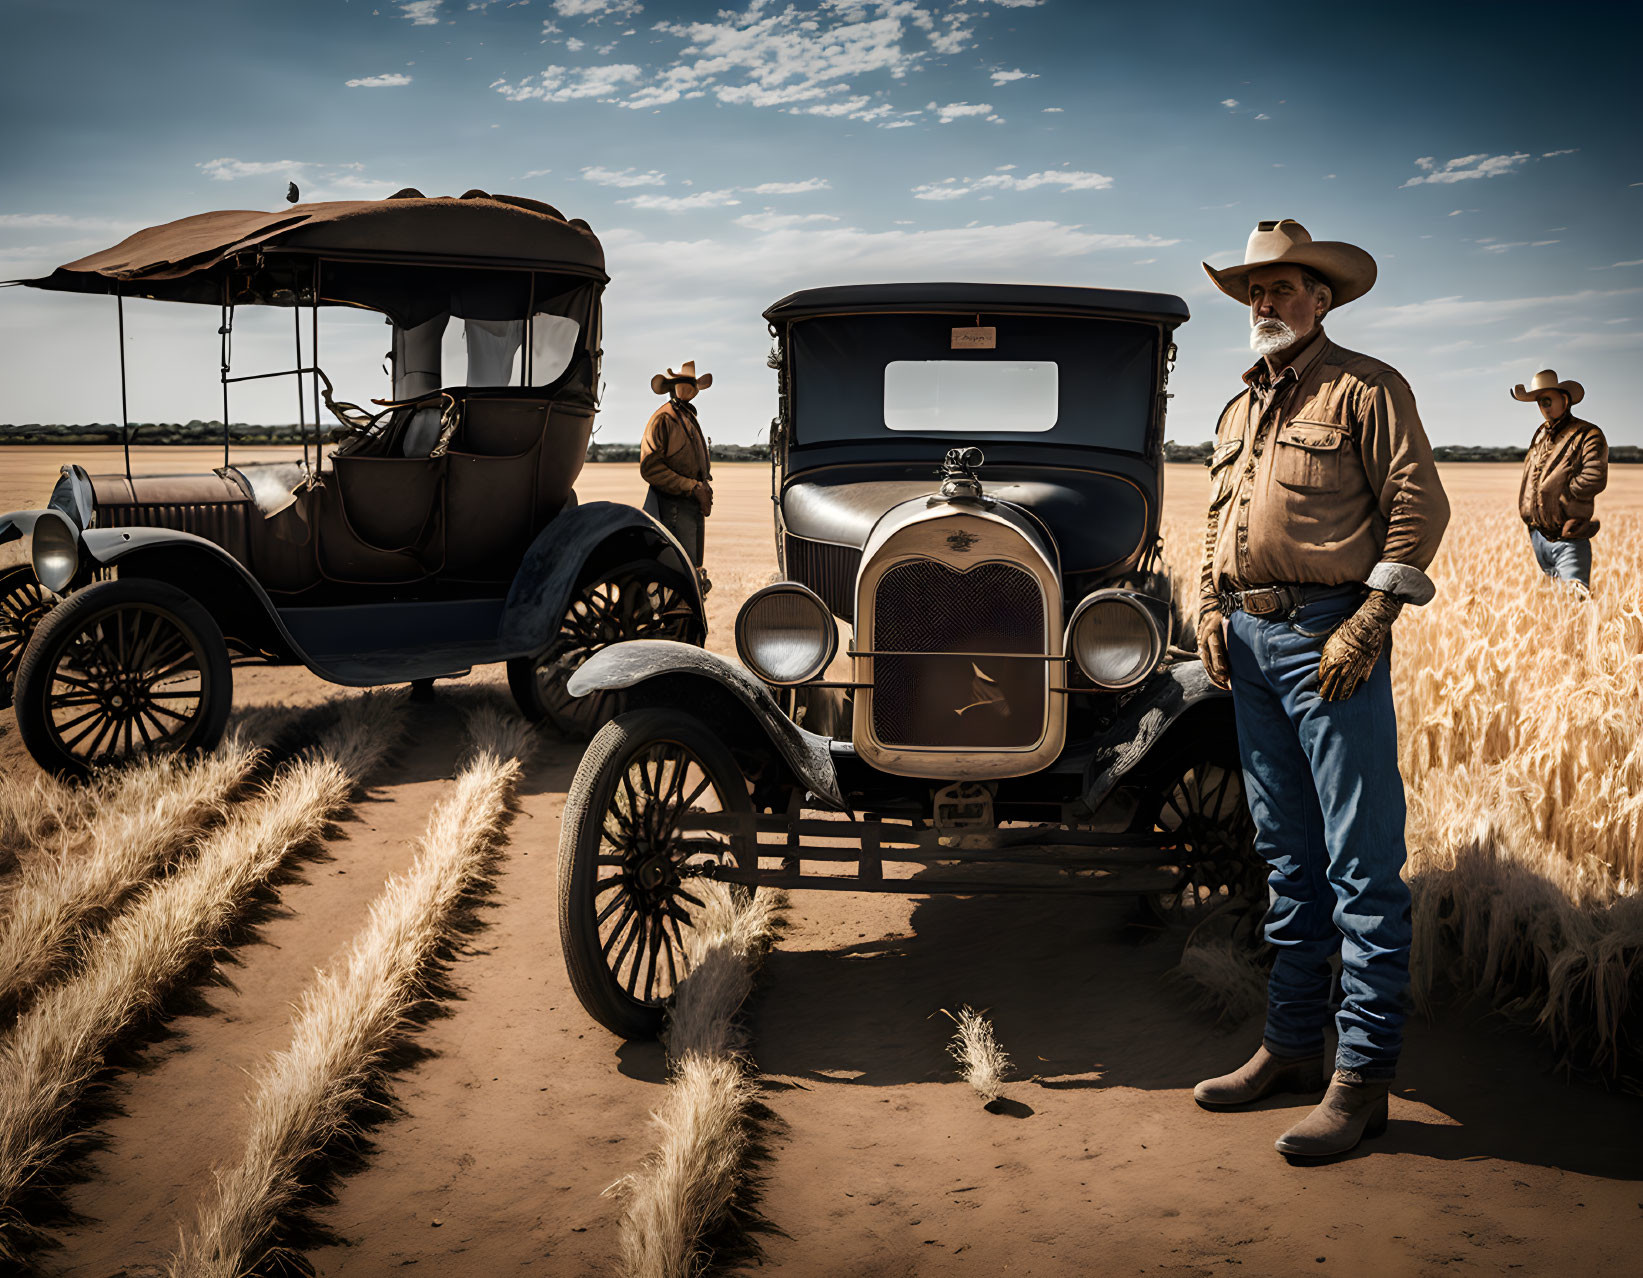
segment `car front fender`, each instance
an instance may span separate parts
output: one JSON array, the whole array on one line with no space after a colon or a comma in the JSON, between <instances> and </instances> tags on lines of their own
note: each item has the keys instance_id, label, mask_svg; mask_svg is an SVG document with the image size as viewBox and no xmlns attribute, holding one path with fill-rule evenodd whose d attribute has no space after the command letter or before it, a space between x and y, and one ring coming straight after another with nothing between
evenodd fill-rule
<instances>
[{"instance_id":1,"label":"car front fender","mask_svg":"<svg viewBox=\"0 0 1643 1278\"><path fill-rule=\"evenodd\" d=\"M1095 739L1093 755L1084 767L1084 802L1094 810L1125 777L1135 770L1175 725L1191 730L1195 718L1202 720L1201 730L1220 733L1231 724L1231 693L1215 685L1199 660L1177 661L1143 685L1130 697L1113 723Z\"/></svg>"},{"instance_id":2,"label":"car front fender","mask_svg":"<svg viewBox=\"0 0 1643 1278\"><path fill-rule=\"evenodd\" d=\"M566 687L572 696L582 696L595 691L633 689L654 680L658 689L666 689L669 702L700 709L714 694L727 695L752 718L801 783L821 802L836 810L847 811L830 752L830 739L800 728L778 706L765 684L736 662L694 646L671 640L638 640L614 644L593 655L571 677Z\"/></svg>"},{"instance_id":3,"label":"car front fender","mask_svg":"<svg viewBox=\"0 0 1643 1278\"><path fill-rule=\"evenodd\" d=\"M523 557L506 599L499 637L506 649L521 654L539 652L557 632L571 597L589 567L609 567L638 558L653 558L678 573L686 584L688 598L705 635L706 615L694 567L678 541L659 523L644 511L618 503L599 501L567 507L539 533Z\"/></svg>"}]
</instances>

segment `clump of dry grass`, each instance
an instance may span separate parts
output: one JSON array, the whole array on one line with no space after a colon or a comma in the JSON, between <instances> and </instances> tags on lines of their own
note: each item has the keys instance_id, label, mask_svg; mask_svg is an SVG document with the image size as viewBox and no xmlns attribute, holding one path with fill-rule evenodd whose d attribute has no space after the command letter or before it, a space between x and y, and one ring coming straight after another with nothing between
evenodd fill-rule
<instances>
[{"instance_id":1,"label":"clump of dry grass","mask_svg":"<svg viewBox=\"0 0 1643 1278\"><path fill-rule=\"evenodd\" d=\"M228 803L258 764L260 753L236 733L211 755L185 760L169 754L131 767L113 786L106 808L89 814L65 846L22 862L16 881L0 906L0 1018L8 1014L67 960L74 937L83 928L105 919L140 885L161 870L204 830L224 817Z\"/></svg>"},{"instance_id":2,"label":"clump of dry grass","mask_svg":"<svg viewBox=\"0 0 1643 1278\"><path fill-rule=\"evenodd\" d=\"M1409 877L1415 900L1414 983L1428 1006L1444 986L1484 994L1538 1026L1570 1060L1614 1076L1643 1076L1643 744L1643 515L1606 508L1590 600L1540 575L1509 503L1459 498L1441 551L1431 570L1439 594L1426 607L1405 609L1394 632L1392 677L1400 727L1400 760L1408 801ZM1179 591L1194 605L1202 524L1176 519L1165 530L1167 557Z\"/></svg>"},{"instance_id":3,"label":"clump of dry grass","mask_svg":"<svg viewBox=\"0 0 1643 1278\"><path fill-rule=\"evenodd\" d=\"M985 1014L965 1005L955 1014L943 1008L943 1013L953 1020L957 1028L948 1048L949 1053L959 1065L963 1077L989 1107L1001 1098L1004 1081L1012 1066L1010 1058L997 1040L992 1026Z\"/></svg>"},{"instance_id":4,"label":"clump of dry grass","mask_svg":"<svg viewBox=\"0 0 1643 1278\"><path fill-rule=\"evenodd\" d=\"M101 1068L110 1045L157 1008L166 993L226 935L251 898L295 849L318 839L364 777L379 764L396 739L397 702L369 695L346 704L336 724L322 735L319 748L276 774L261 796L233 811L226 822L204 839L195 857L168 877L149 886L101 932L89 938L73 972L41 993L0 1044L0 1260L16 1260L28 1227L16 1204L25 1191L42 1187L44 1176L67 1146L62 1130L71 1110Z\"/></svg>"},{"instance_id":5,"label":"clump of dry grass","mask_svg":"<svg viewBox=\"0 0 1643 1278\"><path fill-rule=\"evenodd\" d=\"M1268 973L1266 967L1247 946L1231 939L1219 938L1188 942L1172 975L1196 991L1196 1004L1202 1010L1214 1012L1222 1023L1236 1024L1263 1012L1266 1006Z\"/></svg>"},{"instance_id":6,"label":"clump of dry grass","mask_svg":"<svg viewBox=\"0 0 1643 1278\"><path fill-rule=\"evenodd\" d=\"M666 1097L651 1117L658 1141L640 1169L607 1189L625 1199L618 1272L625 1278L682 1278L699 1273L708 1261L703 1240L726 1222L744 1185L751 1142L750 1111L757 1093L749 1074L746 1034L736 1016L752 986L752 976L776 932L785 900L770 891L738 896L725 885L703 879L691 887L704 903L684 936L688 971L675 995L666 1036L671 1072Z\"/></svg>"},{"instance_id":7,"label":"clump of dry grass","mask_svg":"<svg viewBox=\"0 0 1643 1278\"><path fill-rule=\"evenodd\" d=\"M473 747L450 792L435 808L411 868L391 880L371 908L369 920L338 965L321 973L301 999L290 1047L273 1058L258 1078L246 1150L236 1166L216 1172L214 1190L166 1271L175 1278L235 1278L251 1270L269 1250L282 1215L304 1188L303 1168L344 1130L379 1073L382 1057L427 992L426 978L442 946L448 942L463 899L481 885L499 841L506 810L531 739L526 722L487 703L470 714L468 730Z\"/></svg>"}]
</instances>

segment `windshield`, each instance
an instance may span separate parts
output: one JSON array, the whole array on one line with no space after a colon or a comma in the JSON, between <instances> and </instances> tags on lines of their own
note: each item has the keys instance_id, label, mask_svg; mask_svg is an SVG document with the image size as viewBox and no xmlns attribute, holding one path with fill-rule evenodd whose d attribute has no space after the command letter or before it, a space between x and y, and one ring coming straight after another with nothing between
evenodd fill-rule
<instances>
[{"instance_id":1,"label":"windshield","mask_svg":"<svg viewBox=\"0 0 1643 1278\"><path fill-rule=\"evenodd\" d=\"M1151 325L1127 321L1040 316L892 314L827 317L797 322L789 329L793 378L790 412L795 445L900 436L1031 437L1136 452L1143 451L1154 408L1157 330Z\"/></svg>"}]
</instances>

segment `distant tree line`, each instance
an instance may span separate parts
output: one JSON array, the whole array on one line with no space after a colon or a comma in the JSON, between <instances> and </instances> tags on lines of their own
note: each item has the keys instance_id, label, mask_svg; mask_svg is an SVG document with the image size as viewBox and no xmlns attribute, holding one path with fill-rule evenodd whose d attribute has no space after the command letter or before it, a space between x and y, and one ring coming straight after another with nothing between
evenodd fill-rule
<instances>
[{"instance_id":1,"label":"distant tree line","mask_svg":"<svg viewBox=\"0 0 1643 1278\"><path fill-rule=\"evenodd\" d=\"M109 423L63 424L0 424L0 444L120 445L122 438L121 426ZM212 445L222 441L222 424L217 421L195 420L185 423L131 423L132 445ZM231 443L237 445L297 445L303 442L303 431L296 425L262 425L232 422L228 431ZM588 462L620 462L637 464L639 452L638 442L591 442L587 454ZM763 461L769 458L768 445L712 444L711 455L717 461ZM315 438L314 428L310 426L305 434L310 442ZM326 434L328 441L336 427L327 425Z\"/></svg>"},{"instance_id":2,"label":"distant tree line","mask_svg":"<svg viewBox=\"0 0 1643 1278\"><path fill-rule=\"evenodd\" d=\"M1433 448L1434 458L1440 462L1522 462L1526 455L1527 447L1515 446L1440 445ZM1214 448L1213 440L1194 444L1183 444L1168 440L1164 446L1164 459L1170 462L1207 462ZM1631 445L1619 445L1610 447L1609 460L1615 463L1643 463L1643 446Z\"/></svg>"}]
</instances>

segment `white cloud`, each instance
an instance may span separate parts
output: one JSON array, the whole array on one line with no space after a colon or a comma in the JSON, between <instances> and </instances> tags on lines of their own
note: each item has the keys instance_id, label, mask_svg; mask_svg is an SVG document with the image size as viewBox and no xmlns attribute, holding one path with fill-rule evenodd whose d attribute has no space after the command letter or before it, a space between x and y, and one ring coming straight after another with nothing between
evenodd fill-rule
<instances>
[{"instance_id":1,"label":"white cloud","mask_svg":"<svg viewBox=\"0 0 1643 1278\"><path fill-rule=\"evenodd\" d=\"M1580 148L1569 148L1554 150L1542 153L1541 158L1550 158L1564 155L1577 153Z\"/></svg>"},{"instance_id":2,"label":"white cloud","mask_svg":"<svg viewBox=\"0 0 1643 1278\"><path fill-rule=\"evenodd\" d=\"M1495 322L1526 311L1545 311L1564 306L1586 309L1594 302L1643 292L1643 287L1611 290L1588 289L1568 294L1486 300L1469 300L1460 295L1442 297L1404 305L1383 307L1369 312L1368 326L1375 328L1399 328L1423 325L1462 327Z\"/></svg>"},{"instance_id":3,"label":"white cloud","mask_svg":"<svg viewBox=\"0 0 1643 1278\"><path fill-rule=\"evenodd\" d=\"M390 73L353 79L345 81L346 87L355 88L373 88L398 87L410 84L412 80L412 76L401 73Z\"/></svg>"},{"instance_id":4,"label":"white cloud","mask_svg":"<svg viewBox=\"0 0 1643 1278\"><path fill-rule=\"evenodd\" d=\"M666 186L666 174L657 171L637 172L632 166L618 171L601 166L588 166L581 170L582 179L596 184L621 188Z\"/></svg>"},{"instance_id":5,"label":"white cloud","mask_svg":"<svg viewBox=\"0 0 1643 1278\"><path fill-rule=\"evenodd\" d=\"M797 181L773 181L742 189L749 193L763 195L781 195L800 194L831 189L831 183L826 178L815 177Z\"/></svg>"},{"instance_id":6,"label":"white cloud","mask_svg":"<svg viewBox=\"0 0 1643 1278\"><path fill-rule=\"evenodd\" d=\"M696 192L687 196L641 195L624 199L617 202L639 209L672 212L680 212L739 204L735 191L729 189Z\"/></svg>"},{"instance_id":7,"label":"white cloud","mask_svg":"<svg viewBox=\"0 0 1643 1278\"><path fill-rule=\"evenodd\" d=\"M1643 266L1643 258L1614 262L1608 267L1596 269L1610 269Z\"/></svg>"},{"instance_id":8,"label":"white cloud","mask_svg":"<svg viewBox=\"0 0 1643 1278\"><path fill-rule=\"evenodd\" d=\"M1272 119L1267 113L1257 113L1254 118L1257 121L1264 121Z\"/></svg>"},{"instance_id":9,"label":"white cloud","mask_svg":"<svg viewBox=\"0 0 1643 1278\"><path fill-rule=\"evenodd\" d=\"M1239 101L1233 98L1229 98L1221 101L1220 105L1229 109L1236 109L1239 105Z\"/></svg>"},{"instance_id":10,"label":"white cloud","mask_svg":"<svg viewBox=\"0 0 1643 1278\"><path fill-rule=\"evenodd\" d=\"M568 52L577 52L586 47L585 41L575 37L568 37L564 43Z\"/></svg>"},{"instance_id":11,"label":"white cloud","mask_svg":"<svg viewBox=\"0 0 1643 1278\"><path fill-rule=\"evenodd\" d=\"M440 20L439 16L442 0L407 0L407 2L399 4L403 17L409 20L415 25L437 25Z\"/></svg>"},{"instance_id":12,"label":"white cloud","mask_svg":"<svg viewBox=\"0 0 1643 1278\"><path fill-rule=\"evenodd\" d=\"M1005 171L995 172L978 179L947 179L939 183L928 183L912 188L915 198L942 201L960 198L975 192L1032 190L1044 187L1058 187L1065 191L1102 190L1112 186L1113 178L1099 173L1063 169L1037 172L1018 177L1013 173Z\"/></svg>"},{"instance_id":13,"label":"white cloud","mask_svg":"<svg viewBox=\"0 0 1643 1278\"><path fill-rule=\"evenodd\" d=\"M643 5L635 0L554 0L554 11L565 17L580 17L596 24L608 16L620 21L629 19L643 10Z\"/></svg>"},{"instance_id":14,"label":"white cloud","mask_svg":"<svg viewBox=\"0 0 1643 1278\"><path fill-rule=\"evenodd\" d=\"M56 229L130 233L143 227L144 223L124 220L75 216L55 213L35 213L31 214L0 214L0 231L15 229Z\"/></svg>"},{"instance_id":15,"label":"white cloud","mask_svg":"<svg viewBox=\"0 0 1643 1278\"><path fill-rule=\"evenodd\" d=\"M284 160L267 162L244 161L233 158L224 157L197 164L205 175L214 180L227 181L250 177L277 175L293 178L302 176L305 171L312 167L309 163Z\"/></svg>"},{"instance_id":16,"label":"white cloud","mask_svg":"<svg viewBox=\"0 0 1643 1278\"><path fill-rule=\"evenodd\" d=\"M991 72L991 81L996 86L1022 80L1039 78L1038 74L1025 72L1019 69L1008 70L996 69Z\"/></svg>"},{"instance_id":17,"label":"white cloud","mask_svg":"<svg viewBox=\"0 0 1643 1278\"><path fill-rule=\"evenodd\" d=\"M979 117L993 118L993 107L987 103L974 104L962 102L939 105L932 101L927 108L938 116L940 123L947 124L959 119Z\"/></svg>"},{"instance_id":18,"label":"white cloud","mask_svg":"<svg viewBox=\"0 0 1643 1278\"><path fill-rule=\"evenodd\" d=\"M788 229L803 225L824 222L836 222L841 219L833 215L822 213L800 214L780 214L768 211L763 213L740 215L734 219L735 225L762 232Z\"/></svg>"},{"instance_id":19,"label":"white cloud","mask_svg":"<svg viewBox=\"0 0 1643 1278\"><path fill-rule=\"evenodd\" d=\"M1478 241L1481 247L1488 252L1507 252L1513 249L1524 247L1541 247L1556 244L1561 241L1554 239L1547 240L1503 242L1497 241Z\"/></svg>"},{"instance_id":20,"label":"white cloud","mask_svg":"<svg viewBox=\"0 0 1643 1278\"><path fill-rule=\"evenodd\" d=\"M627 85L642 78L641 68L632 64L611 64L574 70L552 64L537 76L526 76L516 86L500 80L491 86L511 101L539 100L556 103L588 98L610 98Z\"/></svg>"},{"instance_id":21,"label":"white cloud","mask_svg":"<svg viewBox=\"0 0 1643 1278\"><path fill-rule=\"evenodd\" d=\"M1043 113L1064 113L1064 108L1058 107L1047 107L1043 109Z\"/></svg>"},{"instance_id":22,"label":"white cloud","mask_svg":"<svg viewBox=\"0 0 1643 1278\"><path fill-rule=\"evenodd\" d=\"M531 170L521 174L518 180L527 180L543 176L550 174L554 170L548 169L539 169L537 170Z\"/></svg>"},{"instance_id":23,"label":"white cloud","mask_svg":"<svg viewBox=\"0 0 1643 1278\"><path fill-rule=\"evenodd\" d=\"M1407 187L1423 184L1443 184L1494 177L1513 172L1530 159L1529 153L1516 153L1491 156L1483 152L1451 159L1441 164L1432 157L1420 157L1415 160L1416 167L1422 171L1422 175L1411 178L1401 185Z\"/></svg>"}]
</instances>

